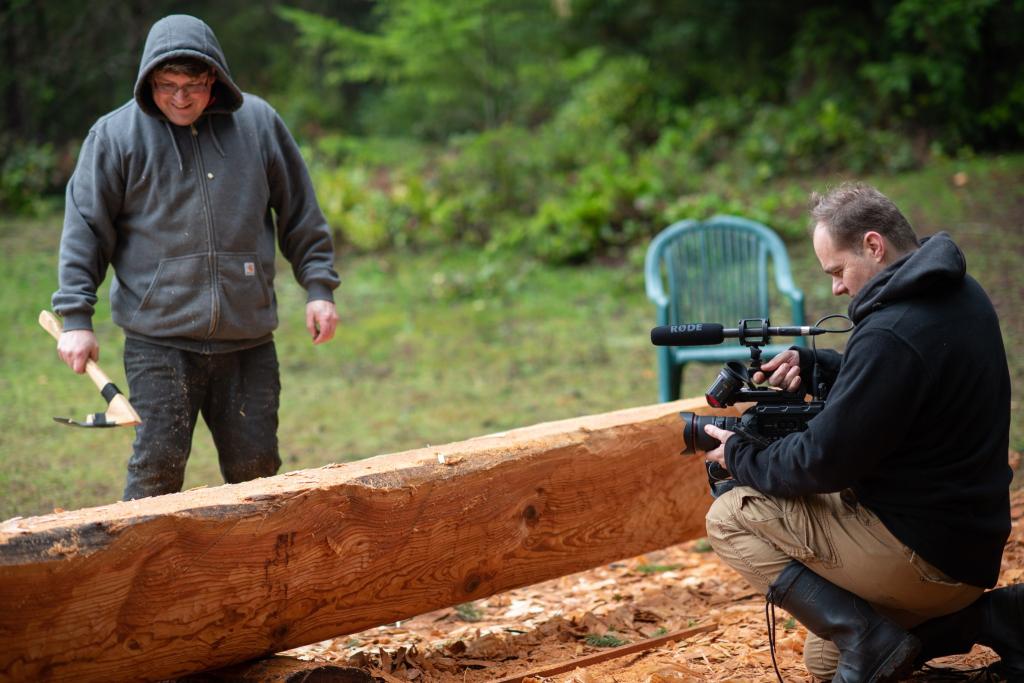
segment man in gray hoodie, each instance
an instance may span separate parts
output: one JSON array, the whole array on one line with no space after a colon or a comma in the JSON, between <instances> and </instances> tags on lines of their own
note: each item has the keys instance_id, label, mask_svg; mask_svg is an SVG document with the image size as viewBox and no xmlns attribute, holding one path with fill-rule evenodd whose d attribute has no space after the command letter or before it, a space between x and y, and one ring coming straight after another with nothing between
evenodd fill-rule
<instances>
[{"instance_id":1,"label":"man in gray hoodie","mask_svg":"<svg viewBox=\"0 0 1024 683\"><path fill-rule=\"evenodd\" d=\"M65 321L57 352L77 372L82 373L88 359L98 359L98 344L91 325L98 290L110 264L115 269L110 294L113 321L126 331L125 366L132 401L141 418L129 463L125 500L180 491L194 428L201 412L214 438L224 479L232 483L275 474L280 465L276 434L280 384L272 333L278 323L274 288L276 241L307 295L306 324L315 345L331 340L338 321L332 294L338 284L330 233L297 145L277 113L264 101L237 88L214 32L201 19L173 14L153 24L145 45L132 100L98 120L88 133L68 187L59 262L59 288L53 297L53 308Z\"/></svg>"}]
</instances>

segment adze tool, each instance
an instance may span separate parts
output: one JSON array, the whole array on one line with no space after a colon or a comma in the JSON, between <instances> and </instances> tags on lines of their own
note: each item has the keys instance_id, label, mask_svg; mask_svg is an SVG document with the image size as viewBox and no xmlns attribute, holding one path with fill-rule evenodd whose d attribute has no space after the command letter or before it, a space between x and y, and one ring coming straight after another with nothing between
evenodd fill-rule
<instances>
[{"instance_id":1,"label":"adze tool","mask_svg":"<svg viewBox=\"0 0 1024 683\"><path fill-rule=\"evenodd\" d=\"M87 415L83 423L70 418L54 417L54 421L62 424L83 427L111 427L140 425L141 419L126 398L94 361L89 359L84 369L108 403L106 412ZM51 312L44 310L39 313L39 324L57 340L63 331L61 321Z\"/></svg>"}]
</instances>

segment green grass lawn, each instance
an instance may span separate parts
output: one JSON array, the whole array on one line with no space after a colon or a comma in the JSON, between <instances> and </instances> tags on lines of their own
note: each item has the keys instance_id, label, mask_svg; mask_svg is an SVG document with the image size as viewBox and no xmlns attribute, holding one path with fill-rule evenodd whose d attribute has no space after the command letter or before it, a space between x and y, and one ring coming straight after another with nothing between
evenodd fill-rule
<instances>
[{"instance_id":1,"label":"green grass lawn","mask_svg":"<svg viewBox=\"0 0 1024 683\"><path fill-rule=\"evenodd\" d=\"M654 355L648 335L654 314L643 293L641 248L622 263L559 268L460 249L417 254L383 254L339 259L342 284L337 296L342 323L335 341L313 348L303 327L303 294L284 268L277 284L282 326L276 335L283 382L280 434L283 472L462 439L529 424L647 404L657 400ZM133 434L131 429L81 430L53 424L51 415L81 417L102 408L102 400L87 377L76 377L56 356L53 342L34 321L53 291L60 216L46 220L1 222L0 318L7 332L0 344L0 384L6 409L0 419L0 519L112 502L120 497ZM1015 387L1024 385L1024 198L1024 156L941 163L909 175L870 178L906 210L921 235L947 229L966 251L970 271L986 286L1000 313ZM822 274L806 239L789 245L796 281L806 292L809 319L846 310L847 300L831 297L829 279ZM121 332L110 322L105 286L96 325L101 344L101 366L124 388ZM215 453L207 430L199 425L185 487L221 484ZM683 393L700 396L719 366L707 365L688 368ZM1024 429L1015 398L1011 447L1024 449ZM803 179L791 182L808 191L834 179ZM967 184L955 186L952 174L966 172Z\"/></svg>"}]
</instances>

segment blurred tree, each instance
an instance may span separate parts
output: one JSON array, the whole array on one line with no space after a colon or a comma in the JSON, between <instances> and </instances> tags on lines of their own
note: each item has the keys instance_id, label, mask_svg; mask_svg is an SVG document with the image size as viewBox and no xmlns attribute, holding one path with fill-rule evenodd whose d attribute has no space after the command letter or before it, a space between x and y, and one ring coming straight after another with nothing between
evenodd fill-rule
<instances>
[{"instance_id":1,"label":"blurred tree","mask_svg":"<svg viewBox=\"0 0 1024 683\"><path fill-rule=\"evenodd\" d=\"M639 53L649 61L654 74L653 79L665 96L676 101L693 101L712 96L749 94L759 99L776 100L783 95L791 38L799 22L800 13L789 0L762 0L755 2L740 0L691 0L687 2L668 0L574 0L571 4L569 37L573 47L601 43L611 52Z\"/></svg>"},{"instance_id":2,"label":"blurred tree","mask_svg":"<svg viewBox=\"0 0 1024 683\"><path fill-rule=\"evenodd\" d=\"M84 6L71 0L0 0L0 97L0 149L12 142L57 143L80 139L94 119L129 98L145 33L157 18L173 12L193 13L214 26L240 84L271 99L301 134L327 129L410 135L437 140L458 132L491 129L510 122L531 126L552 116L568 95L572 84L595 68L594 51L612 57L640 57L646 65L652 97L638 113L637 128L657 128L671 119L673 110L709 99L738 96L755 103L791 104L798 100L833 101L868 124L921 129L952 142L988 147L1019 143L1024 136L1024 81L1018 74L1024 55L1024 0L1007 0L597 0L290 0L283 7L278 0L101 0Z\"/></svg>"},{"instance_id":3,"label":"blurred tree","mask_svg":"<svg viewBox=\"0 0 1024 683\"><path fill-rule=\"evenodd\" d=\"M531 155L523 167L571 190L581 168L598 158L618 168L653 147L665 162L683 153L705 169L728 158L760 179L832 165L863 170L880 164L899 169L928 150L1003 149L1024 143L1024 40L1024 0L491 0L102 0L84 5L72 0L0 0L0 185L19 185L9 195L25 206L36 188L58 186L69 165L68 143L80 141L95 118L129 100L143 42L153 21L174 11L198 15L215 28L239 85L270 100L304 142L334 132L335 150L345 151L353 138L379 136L439 143L451 150L473 149L473 135L509 129L478 149L506 151L477 155L510 187L533 187L514 178L516 150L494 142L535 136L546 154ZM515 191L502 205L521 205L525 192Z\"/></svg>"},{"instance_id":4,"label":"blurred tree","mask_svg":"<svg viewBox=\"0 0 1024 683\"><path fill-rule=\"evenodd\" d=\"M367 99L362 121L364 129L373 133L411 135L440 140L458 132L486 130L511 121L523 121L550 102L551 72L557 70L562 56L558 40L558 19L549 0L451 0L394 0L376 5L377 21L373 31L358 30L335 19L294 8L280 8L280 14L294 24L302 35L301 44L326 66L325 85L361 84L369 87L375 96Z\"/></svg>"},{"instance_id":5,"label":"blurred tree","mask_svg":"<svg viewBox=\"0 0 1024 683\"><path fill-rule=\"evenodd\" d=\"M857 73L869 83L876 98L874 105L887 118L909 121L950 145L970 144L985 147L993 142L992 133L1005 136L1003 142L1024 139L1024 124L1020 116L1024 111L1024 80L1020 76L1020 67L1024 52L1020 38L1024 25L1024 3L993 0L967 0L939 2L928 0L901 0L886 14L880 42L884 45ZM1016 110L1018 117L1014 123L998 113Z\"/></svg>"},{"instance_id":6,"label":"blurred tree","mask_svg":"<svg viewBox=\"0 0 1024 683\"><path fill-rule=\"evenodd\" d=\"M84 135L91 115L101 113L131 95L132 65L138 63L138 50L130 50L139 31L139 16L134 3L100 2L85 13L76 3L59 0L44 3L25 0L0 0L0 33L4 47L5 66L0 72L0 86L4 92L5 104L2 119L4 133L26 141L63 140Z\"/></svg>"},{"instance_id":7,"label":"blurred tree","mask_svg":"<svg viewBox=\"0 0 1024 683\"><path fill-rule=\"evenodd\" d=\"M211 25L224 49L234 75L243 88L270 97L288 92L294 81L303 79L294 67L295 31L274 12L278 0L102 0L84 5L72 0L0 0L0 38L4 65L0 72L0 88L5 106L0 115L1 136L23 142L63 142L81 139L96 118L130 99L146 35L155 20L172 13L194 14ZM357 25L368 17L373 0L294 0L291 4Z\"/></svg>"}]
</instances>

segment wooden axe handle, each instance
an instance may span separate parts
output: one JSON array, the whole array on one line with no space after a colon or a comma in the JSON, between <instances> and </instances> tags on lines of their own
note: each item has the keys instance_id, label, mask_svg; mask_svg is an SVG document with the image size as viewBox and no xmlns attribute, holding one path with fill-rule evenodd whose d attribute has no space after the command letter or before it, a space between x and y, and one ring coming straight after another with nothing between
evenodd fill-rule
<instances>
[{"instance_id":1,"label":"wooden axe handle","mask_svg":"<svg viewBox=\"0 0 1024 683\"><path fill-rule=\"evenodd\" d=\"M40 312L38 320L40 325L56 339L58 340L63 331L62 323L54 314L46 310ZM110 379L93 360L89 359L86 364L85 370L98 389L102 390L107 384L112 383Z\"/></svg>"},{"instance_id":2,"label":"wooden axe handle","mask_svg":"<svg viewBox=\"0 0 1024 683\"><path fill-rule=\"evenodd\" d=\"M108 377L93 360L89 359L86 364L85 371L107 401L108 405L106 413L98 413L88 417L85 424L72 421L67 423L83 426L129 426L141 424L141 419L128 400L116 387ZM38 323L58 341L63 331L62 323L51 311L44 310L39 313Z\"/></svg>"}]
</instances>

